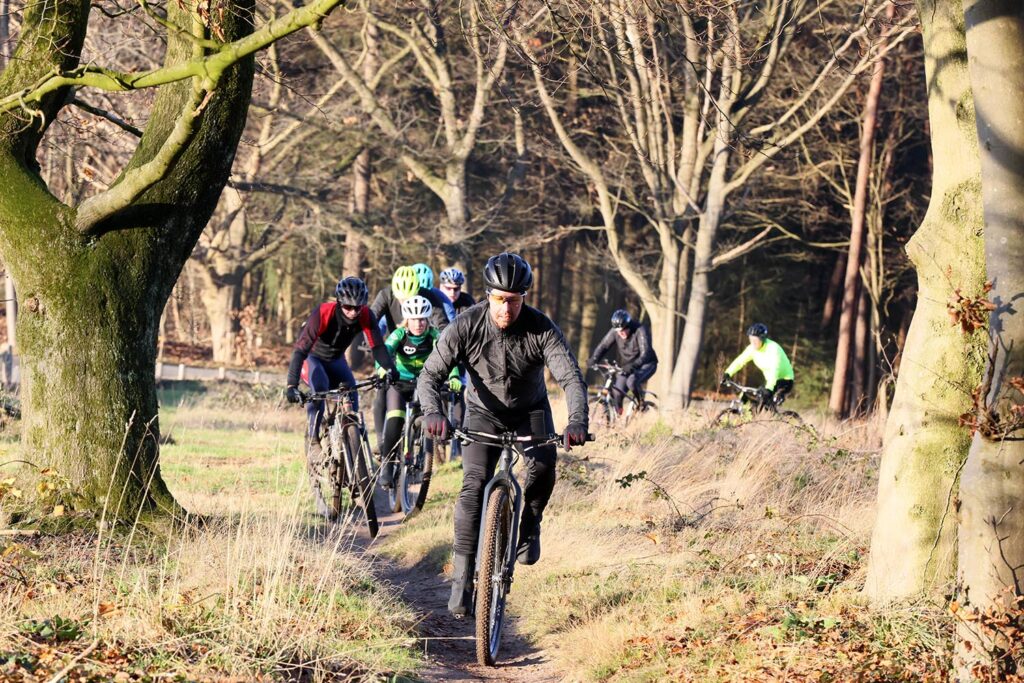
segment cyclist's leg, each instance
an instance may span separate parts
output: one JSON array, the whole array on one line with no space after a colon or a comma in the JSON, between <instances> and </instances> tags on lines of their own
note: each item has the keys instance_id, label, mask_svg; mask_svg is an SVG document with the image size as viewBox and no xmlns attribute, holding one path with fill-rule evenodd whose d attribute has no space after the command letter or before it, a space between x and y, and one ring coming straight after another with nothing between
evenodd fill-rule
<instances>
[{"instance_id":1,"label":"cyclist's leg","mask_svg":"<svg viewBox=\"0 0 1024 683\"><path fill-rule=\"evenodd\" d=\"M397 465L397 454L393 451L401 438L406 415L405 406L409 397L396 386L389 386L386 393L386 413L382 444L381 456L383 463L383 472L382 483L386 486L394 486Z\"/></svg>"},{"instance_id":2,"label":"cyclist's leg","mask_svg":"<svg viewBox=\"0 0 1024 683\"><path fill-rule=\"evenodd\" d=\"M627 384L628 388L636 399L642 408L644 404L646 382L652 377L657 368L657 362L651 362L641 366L631 373L627 379Z\"/></svg>"},{"instance_id":3,"label":"cyclist's leg","mask_svg":"<svg viewBox=\"0 0 1024 683\"><path fill-rule=\"evenodd\" d=\"M527 475L524 487L524 503L520 527L520 561L526 564L534 564L540 557L540 525L545 507L550 499L556 480L556 463L557 451L554 445L529 449L525 460ZM528 418L515 430L522 435L545 435L555 432L550 407L530 412Z\"/></svg>"},{"instance_id":4,"label":"cyclist's leg","mask_svg":"<svg viewBox=\"0 0 1024 683\"><path fill-rule=\"evenodd\" d=\"M313 392L322 392L330 389L330 380L325 362L311 355L306 359L307 371L307 382ZM315 446L319 444L319 437L320 425L324 412L324 401L312 401L307 404L308 427L311 444Z\"/></svg>"},{"instance_id":5,"label":"cyclist's leg","mask_svg":"<svg viewBox=\"0 0 1024 683\"><path fill-rule=\"evenodd\" d=\"M785 401L787 396L792 390L794 386L794 380L789 380L781 379L777 381L773 394L773 399L776 405L779 406Z\"/></svg>"},{"instance_id":6,"label":"cyclist's leg","mask_svg":"<svg viewBox=\"0 0 1024 683\"><path fill-rule=\"evenodd\" d=\"M454 518L455 525L452 586L448 609L457 616L468 614L472 593L472 582L479 531L484 487L493 474L501 449L472 443L465 446L462 453L463 482L456 504ZM489 421L477 418L471 413L467 413L466 418L466 428L494 433L498 429Z\"/></svg>"},{"instance_id":7,"label":"cyclist's leg","mask_svg":"<svg viewBox=\"0 0 1024 683\"><path fill-rule=\"evenodd\" d=\"M628 386L627 382L628 378L623 374L619 374L616 378L611 390L611 396L613 405L618 412L622 413L623 402Z\"/></svg>"}]
</instances>

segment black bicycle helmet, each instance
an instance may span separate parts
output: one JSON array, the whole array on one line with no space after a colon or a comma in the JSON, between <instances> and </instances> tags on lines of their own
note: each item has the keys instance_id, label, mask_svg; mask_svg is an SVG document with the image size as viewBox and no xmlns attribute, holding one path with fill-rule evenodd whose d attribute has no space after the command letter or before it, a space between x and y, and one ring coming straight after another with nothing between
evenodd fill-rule
<instances>
[{"instance_id":1,"label":"black bicycle helmet","mask_svg":"<svg viewBox=\"0 0 1024 683\"><path fill-rule=\"evenodd\" d=\"M611 315L611 326L616 329L621 329L629 325L632 321L632 319L628 312L623 309L618 309Z\"/></svg>"},{"instance_id":2,"label":"black bicycle helmet","mask_svg":"<svg viewBox=\"0 0 1024 683\"><path fill-rule=\"evenodd\" d=\"M518 254L505 252L492 257L488 260L484 269L484 281L488 288L509 292L521 293L525 294L532 284L533 280L532 270L529 264Z\"/></svg>"},{"instance_id":3,"label":"black bicycle helmet","mask_svg":"<svg viewBox=\"0 0 1024 683\"><path fill-rule=\"evenodd\" d=\"M368 288L363 280L359 278L350 276L343 279L339 282L336 288L336 297L339 304L349 306L366 306L369 296Z\"/></svg>"},{"instance_id":4,"label":"black bicycle helmet","mask_svg":"<svg viewBox=\"0 0 1024 683\"><path fill-rule=\"evenodd\" d=\"M755 336L764 339L768 337L768 326L762 323L754 323L748 328L747 333L748 336Z\"/></svg>"}]
</instances>

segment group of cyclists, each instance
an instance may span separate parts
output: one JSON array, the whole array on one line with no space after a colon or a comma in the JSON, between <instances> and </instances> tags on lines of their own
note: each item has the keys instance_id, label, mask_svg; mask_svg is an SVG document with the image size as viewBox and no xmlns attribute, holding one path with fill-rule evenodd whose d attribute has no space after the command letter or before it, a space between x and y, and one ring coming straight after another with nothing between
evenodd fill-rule
<instances>
[{"instance_id":1,"label":"group of cyclists","mask_svg":"<svg viewBox=\"0 0 1024 683\"><path fill-rule=\"evenodd\" d=\"M455 427L492 433L514 432L524 437L555 432L544 372L547 368L566 394L568 417L561 444L566 451L587 441L589 424L587 388L582 371L559 327L547 315L525 303L534 279L530 264L518 254L506 252L489 257L483 270L486 299L478 303L465 291L466 275L456 267L441 271L436 289L433 270L425 263L399 267L371 304L367 284L358 277L345 277L336 285L335 300L317 305L305 322L295 344L289 365L285 393L288 402L300 402L300 378L316 393L356 382L344 353L360 334L372 356L378 376L386 380L374 403L374 425L382 461L380 484L395 487L396 463L390 456L403 431L406 405L415 394L423 410L423 430L431 440L447 441ZM463 617L470 610L473 571L485 484L494 473L501 447L468 442L462 452L463 483L455 506L452 590L448 607L452 614ZM644 386L658 367L649 327L621 309L612 313L611 328L587 360L593 367L615 347L621 364L615 386L615 408L620 411L627 392L644 407ZM531 565L541 558L541 523L556 480L556 447L551 445L530 448L516 555L519 563ZM767 337L767 328L758 322L748 330L751 344L727 369L723 382L751 360L766 374L766 390L783 396L793 388L793 369L780 346ZM319 438L324 401L309 401L306 449L311 468L324 456ZM442 387L458 405L453 424L443 406Z\"/></svg>"}]
</instances>

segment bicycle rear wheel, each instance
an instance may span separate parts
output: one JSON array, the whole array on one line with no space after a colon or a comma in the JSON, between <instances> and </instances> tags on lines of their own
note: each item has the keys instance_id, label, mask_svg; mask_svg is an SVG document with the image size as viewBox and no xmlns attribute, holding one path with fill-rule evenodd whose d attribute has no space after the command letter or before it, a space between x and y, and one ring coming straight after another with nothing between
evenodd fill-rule
<instances>
[{"instance_id":1,"label":"bicycle rear wheel","mask_svg":"<svg viewBox=\"0 0 1024 683\"><path fill-rule=\"evenodd\" d=\"M352 489L353 497L358 499L359 505L364 513L370 537L375 538L379 530L379 526L374 501L374 480L371 474L370 454L363 449L359 431L356 425L352 424L344 428L346 441L355 466L356 481L352 482Z\"/></svg>"},{"instance_id":2,"label":"bicycle rear wheel","mask_svg":"<svg viewBox=\"0 0 1024 683\"><path fill-rule=\"evenodd\" d=\"M477 662L482 665L494 667L499 652L502 628L504 620L506 599L510 584L507 576L513 555L509 546L514 518L512 501L507 489L500 487L494 489L489 498L484 527L484 541L477 580L475 605Z\"/></svg>"}]
</instances>

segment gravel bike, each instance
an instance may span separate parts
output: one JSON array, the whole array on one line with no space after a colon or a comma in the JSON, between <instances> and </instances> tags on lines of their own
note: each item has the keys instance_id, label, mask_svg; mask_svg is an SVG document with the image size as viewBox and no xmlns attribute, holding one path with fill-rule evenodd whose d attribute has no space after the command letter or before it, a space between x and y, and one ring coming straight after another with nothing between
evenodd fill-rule
<instances>
[{"instance_id":1,"label":"gravel bike","mask_svg":"<svg viewBox=\"0 0 1024 683\"><path fill-rule=\"evenodd\" d=\"M772 394L770 398L764 390L739 384L730 378L722 382L722 386L736 392L736 397L732 399L728 407L717 414L712 421L713 426L726 426L732 424L737 424L750 419L758 413L767 413L770 418L778 418L797 425L803 425L803 420L795 411L779 409L786 397Z\"/></svg>"},{"instance_id":2,"label":"gravel bike","mask_svg":"<svg viewBox=\"0 0 1024 683\"><path fill-rule=\"evenodd\" d=\"M400 382L399 387L412 392L412 399L405 404L405 418L402 437L389 456L397 461L398 475L394 486L387 488L388 504L391 511L404 513L407 518L422 510L429 488L434 462L439 452L444 451L441 444L426 437L422 430L422 408L415 394L415 382Z\"/></svg>"},{"instance_id":3,"label":"gravel bike","mask_svg":"<svg viewBox=\"0 0 1024 683\"><path fill-rule=\"evenodd\" d=\"M320 428L321 457L310 459L308 429L307 434L307 463L318 512L331 521L339 520L343 509L343 492L348 489L350 504L362 511L371 538L376 537L379 527L373 498L376 469L362 412L354 407L359 392L379 387L383 380L374 377L349 386L343 385L336 389L322 392L300 393L301 405L316 400L325 400L325 409Z\"/></svg>"},{"instance_id":4,"label":"gravel bike","mask_svg":"<svg viewBox=\"0 0 1024 683\"><path fill-rule=\"evenodd\" d=\"M616 381L623 371L616 362L602 362L591 367L604 375L605 381L596 394L589 399L591 406L591 421L601 426L612 427L616 425L625 426L638 413L655 407L654 403L646 399L647 396L656 396L651 392L645 392L645 398L642 403L635 398L631 392L623 392L615 386ZM622 408L621 414L615 404L615 397L616 393L623 393Z\"/></svg>"},{"instance_id":5,"label":"gravel bike","mask_svg":"<svg viewBox=\"0 0 1024 683\"><path fill-rule=\"evenodd\" d=\"M507 597L511 587L517 554L519 526L522 512L522 489L514 473L514 467L529 449L562 442L562 436L557 434L542 436L521 436L514 432L495 434L455 428L454 437L466 443L476 443L501 447L501 453L493 476L485 486L474 576L474 604L477 661L482 665L494 667L499 652ZM593 441L593 435L588 435L588 441Z\"/></svg>"}]
</instances>

